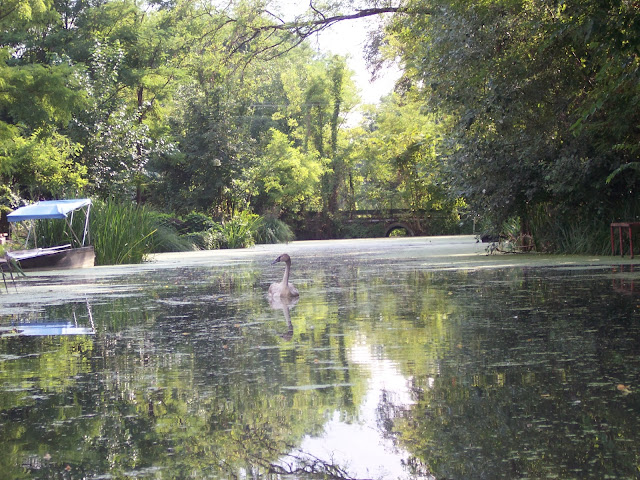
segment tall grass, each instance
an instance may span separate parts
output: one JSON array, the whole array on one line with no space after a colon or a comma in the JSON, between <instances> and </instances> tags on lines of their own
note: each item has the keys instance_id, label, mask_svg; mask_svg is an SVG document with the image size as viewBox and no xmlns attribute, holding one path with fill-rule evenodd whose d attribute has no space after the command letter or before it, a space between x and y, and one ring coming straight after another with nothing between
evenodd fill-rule
<instances>
[{"instance_id":1,"label":"tall grass","mask_svg":"<svg viewBox=\"0 0 640 480\"><path fill-rule=\"evenodd\" d=\"M253 237L256 243L261 244L267 244L284 243L292 241L295 239L295 235L290 227L284 222L273 216L264 216L254 223L253 230Z\"/></svg>"},{"instance_id":2,"label":"tall grass","mask_svg":"<svg viewBox=\"0 0 640 480\"><path fill-rule=\"evenodd\" d=\"M34 237L30 237L29 241L28 248L57 246L59 245L70 244L73 248L82 246L83 233L85 222L85 214L79 211L75 211L72 219L71 219L73 234L66 221L61 219L49 220L35 220ZM88 244L88 238L84 245Z\"/></svg>"},{"instance_id":3,"label":"tall grass","mask_svg":"<svg viewBox=\"0 0 640 480\"><path fill-rule=\"evenodd\" d=\"M246 248L254 245L255 241L253 236L253 232L259 220L259 216L249 212L245 211L237 214L230 220L223 223L221 231L225 244L225 248Z\"/></svg>"},{"instance_id":4,"label":"tall grass","mask_svg":"<svg viewBox=\"0 0 640 480\"><path fill-rule=\"evenodd\" d=\"M188 236L181 235L177 227L173 216L155 211L150 211L156 230L154 234L153 249L153 253L191 251L199 249Z\"/></svg>"},{"instance_id":5,"label":"tall grass","mask_svg":"<svg viewBox=\"0 0 640 480\"><path fill-rule=\"evenodd\" d=\"M120 203L112 200L94 202L91 214L90 227L92 243L96 247L96 265L116 265L130 263L142 263L148 254L153 251L153 237L156 227L153 214L143 206L137 206L131 203Z\"/></svg>"},{"instance_id":6,"label":"tall grass","mask_svg":"<svg viewBox=\"0 0 640 480\"><path fill-rule=\"evenodd\" d=\"M602 255L610 251L609 222L605 215L591 215L576 211L569 215L561 215L555 212L551 207L538 207L532 216L531 222L533 237L538 251L566 254L585 254Z\"/></svg>"},{"instance_id":7,"label":"tall grass","mask_svg":"<svg viewBox=\"0 0 640 480\"><path fill-rule=\"evenodd\" d=\"M191 247L186 249L214 250L222 248L246 248L258 243L274 243L289 242L295 238L292 230L286 223L274 217L260 217L255 214L245 211L237 214L230 219L219 223L203 215L190 214L182 219L183 224L182 233L178 239ZM157 251L169 251L159 249L168 247L174 252L176 245L167 245L164 241Z\"/></svg>"},{"instance_id":8,"label":"tall grass","mask_svg":"<svg viewBox=\"0 0 640 480\"><path fill-rule=\"evenodd\" d=\"M601 255L610 253L610 231L608 225L601 222L578 221L574 221L558 227L557 234L557 252L568 254L590 254Z\"/></svg>"},{"instance_id":9,"label":"tall grass","mask_svg":"<svg viewBox=\"0 0 640 480\"><path fill-rule=\"evenodd\" d=\"M189 235L180 235L175 228L162 224L156 224L156 230L153 236L153 253L170 252L181 252L197 250L200 248Z\"/></svg>"},{"instance_id":10,"label":"tall grass","mask_svg":"<svg viewBox=\"0 0 640 480\"><path fill-rule=\"evenodd\" d=\"M106 201L94 200L90 211L89 230L89 238L85 244L94 244L97 265L114 265L132 263L141 263L154 248L154 234L157 229L155 218L152 212L144 207L140 207L130 203L120 203L111 199ZM64 220L38 220L35 224L35 242L32 238L28 247L39 246L55 246L69 243L74 247L81 247L85 218L83 214L75 212L72 224L73 230L78 238L73 235Z\"/></svg>"}]
</instances>

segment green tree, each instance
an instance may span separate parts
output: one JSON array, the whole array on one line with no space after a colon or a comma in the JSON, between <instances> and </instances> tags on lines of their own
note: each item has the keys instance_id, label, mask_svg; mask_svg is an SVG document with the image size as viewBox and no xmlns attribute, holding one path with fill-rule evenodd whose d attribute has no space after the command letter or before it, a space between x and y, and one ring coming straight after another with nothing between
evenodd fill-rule
<instances>
[{"instance_id":1,"label":"green tree","mask_svg":"<svg viewBox=\"0 0 640 480\"><path fill-rule=\"evenodd\" d=\"M85 77L85 88L91 100L88 108L77 114L71 132L73 136L83 143L85 147L79 160L89 170L93 191L104 197L113 196L129 198L137 196L140 201L140 185L148 175L146 167L150 157L162 151L166 147L161 138L154 137L149 126L141 120L141 109L121 94L123 87L119 77L122 73L125 53L117 40L114 45L96 43L88 65L90 71Z\"/></svg>"},{"instance_id":2,"label":"green tree","mask_svg":"<svg viewBox=\"0 0 640 480\"><path fill-rule=\"evenodd\" d=\"M253 179L252 183L258 187L258 191L263 192L267 198L261 202L264 208L276 209L287 212L296 213L308 209L318 209L320 180L325 169L323 162L316 152L304 152L299 148L294 146L285 134L276 130L271 131L271 140L267 146L265 153L261 158L258 164L251 172Z\"/></svg>"},{"instance_id":3,"label":"green tree","mask_svg":"<svg viewBox=\"0 0 640 480\"><path fill-rule=\"evenodd\" d=\"M71 196L75 196L83 189L87 182L86 169L75 163L74 159L81 149L80 145L70 142L68 138L56 132L50 133L36 132L28 138L15 137L6 143L4 151L0 151L0 174L5 184L12 186L14 190L32 199Z\"/></svg>"},{"instance_id":4,"label":"green tree","mask_svg":"<svg viewBox=\"0 0 640 480\"><path fill-rule=\"evenodd\" d=\"M401 208L415 211L426 210L457 218L459 208L464 203L451 192L443 159L446 152L446 145L443 138L446 123L434 115L422 112L420 99L409 93L403 97L394 94L383 100L382 104L369 112L366 117L365 126L354 141L357 146L352 154L357 177L361 179L356 189L356 201L359 208L372 209L384 209Z\"/></svg>"},{"instance_id":5,"label":"green tree","mask_svg":"<svg viewBox=\"0 0 640 480\"><path fill-rule=\"evenodd\" d=\"M354 106L357 99L352 78L353 72L348 70L345 58L338 56L314 59L302 57L303 64L299 62L282 70L281 79L286 103L272 117L282 121L276 128L288 135L290 140L304 152L327 160L327 166L322 176L322 189L317 191L322 203L313 202L314 210L321 209L326 213L334 214L345 205L347 194L345 187L347 173L345 167L347 146L344 141L345 123L348 114Z\"/></svg>"},{"instance_id":6,"label":"green tree","mask_svg":"<svg viewBox=\"0 0 640 480\"><path fill-rule=\"evenodd\" d=\"M637 45L637 8L628 2L587 0L567 5L542 0L530 1L497 0L491 2L473 3L458 1L410 1L405 4L408 10L424 11L428 4L430 14L396 15L390 25L388 43L402 59L406 73L403 85L416 85L433 109L453 116L455 123L447 136L453 143L449 158L456 189L481 213L493 219L498 225L508 217L519 216L524 230L531 230L533 221L553 229L553 218L563 222L581 222L598 217L602 224L636 204L637 174L632 172L607 184L606 179L615 168L636 158L637 132L638 60L634 50Z\"/></svg>"},{"instance_id":7,"label":"green tree","mask_svg":"<svg viewBox=\"0 0 640 480\"><path fill-rule=\"evenodd\" d=\"M189 8L162 6L125 1L100 4L82 11L77 22L80 34L74 51L78 59L87 65L86 89L91 93L92 103L79 117L75 134L82 143L87 145L82 160L91 169L96 191L103 196L118 194L136 198L139 204L142 200L144 190L153 177L147 166L149 162L173 148L167 119L173 105L173 95L182 83L182 67L191 53L190 34L188 30Z\"/></svg>"},{"instance_id":8,"label":"green tree","mask_svg":"<svg viewBox=\"0 0 640 480\"><path fill-rule=\"evenodd\" d=\"M241 102L236 98L221 84L204 85L195 83L189 88L185 88L177 102L181 107L173 118L171 127L174 132L177 150L164 156L154 165L154 169L160 176L160 181L156 188L155 197L164 200L166 205L177 210L221 211L229 214L243 202L243 198L233 190L233 180L240 178L243 164L252 158L252 141L243 125L237 123L237 112L242 109Z\"/></svg>"},{"instance_id":9,"label":"green tree","mask_svg":"<svg viewBox=\"0 0 640 480\"><path fill-rule=\"evenodd\" d=\"M75 158L82 147L71 140L63 133L73 116L73 112L84 104L86 97L78 79L78 69L61 57L39 48L35 40L44 29L47 20L53 13L49 5L43 2L15 2L4 2L0 8L0 113L0 180L17 195L33 198L41 196L60 196L81 190L86 183L86 170L75 164Z\"/></svg>"},{"instance_id":10,"label":"green tree","mask_svg":"<svg viewBox=\"0 0 640 480\"><path fill-rule=\"evenodd\" d=\"M180 68L181 76L179 85L172 99L172 117L168 124L176 149L161 155L148 166L158 177L151 197L166 206L190 210L215 211L230 214L235 210L247 208L249 199L256 198L256 187L248 182L252 175L243 173L251 170L270 141L270 128L286 131L291 128L284 116L275 114L288 104L283 89L282 71L290 67L283 57L276 56L265 61L261 53L269 44L259 38L249 41L242 36L244 29L242 22L230 22L223 12L194 6L190 14L189 35L192 42ZM310 50L304 49L292 56L293 63L300 65L302 58L309 58ZM246 15L258 24L261 20L252 17L253 13L242 6L236 6L237 15ZM279 41L292 47L286 34L277 33Z\"/></svg>"}]
</instances>

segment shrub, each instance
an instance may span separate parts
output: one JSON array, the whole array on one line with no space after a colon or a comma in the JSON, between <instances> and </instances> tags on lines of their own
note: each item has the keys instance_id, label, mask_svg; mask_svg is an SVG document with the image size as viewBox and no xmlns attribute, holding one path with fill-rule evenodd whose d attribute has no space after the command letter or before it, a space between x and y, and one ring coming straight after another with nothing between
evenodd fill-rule
<instances>
[{"instance_id":1,"label":"shrub","mask_svg":"<svg viewBox=\"0 0 640 480\"><path fill-rule=\"evenodd\" d=\"M177 252L197 250L198 246L187 236L180 235L176 229L172 226L164 224L156 224L156 231L153 237L153 253L172 252Z\"/></svg>"},{"instance_id":2,"label":"shrub","mask_svg":"<svg viewBox=\"0 0 640 480\"><path fill-rule=\"evenodd\" d=\"M244 248L249 247L255 244L253 233L255 227L260 217L247 211L236 214L231 220L223 222L221 232L224 245L222 248Z\"/></svg>"},{"instance_id":3,"label":"shrub","mask_svg":"<svg viewBox=\"0 0 640 480\"><path fill-rule=\"evenodd\" d=\"M207 250L225 248L243 248L252 246L256 243L272 243L287 242L294 239L294 234L287 224L274 217L261 217L247 211L241 212L222 224L218 224L206 215L195 213L190 214L182 220L135 204L119 203L112 199L107 201L94 201L90 217L90 229L91 241L96 251L96 264L101 265L132 263L140 263L151 253L188 251L200 249ZM45 245L50 246L68 243L79 246L63 221L43 221L37 222L36 235L39 246ZM83 215L76 215L73 222L75 232L82 232L84 219Z\"/></svg>"},{"instance_id":4,"label":"shrub","mask_svg":"<svg viewBox=\"0 0 640 480\"><path fill-rule=\"evenodd\" d=\"M255 242L259 244L265 244L286 243L295 240L295 235L290 227L283 221L273 216L266 216L261 218L255 223L253 235Z\"/></svg>"},{"instance_id":5,"label":"shrub","mask_svg":"<svg viewBox=\"0 0 640 480\"><path fill-rule=\"evenodd\" d=\"M216 222L208 216L204 214L196 212L192 212L182 218L183 223L180 229L180 233L184 234L207 231L215 226Z\"/></svg>"},{"instance_id":6,"label":"shrub","mask_svg":"<svg viewBox=\"0 0 640 480\"><path fill-rule=\"evenodd\" d=\"M197 249L206 250L225 248L226 242L222 230L222 225L217 224L205 231L192 233L185 236Z\"/></svg>"}]
</instances>

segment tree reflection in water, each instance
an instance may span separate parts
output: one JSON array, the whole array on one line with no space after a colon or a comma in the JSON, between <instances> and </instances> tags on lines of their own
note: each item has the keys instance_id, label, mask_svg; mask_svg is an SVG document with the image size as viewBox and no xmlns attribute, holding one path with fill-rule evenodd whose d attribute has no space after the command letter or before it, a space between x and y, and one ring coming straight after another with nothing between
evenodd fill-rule
<instances>
[{"instance_id":1,"label":"tree reflection in water","mask_svg":"<svg viewBox=\"0 0 640 480\"><path fill-rule=\"evenodd\" d=\"M107 280L115 285L130 286L114 295L98 295L91 299L95 336L0 337L0 467L7 478L373 478L408 478L633 477L637 472L639 405L635 387L640 381L638 298L611 289L611 271L556 269L431 270L405 260L401 267L391 259L374 261L334 254L330 263L308 257L296 273L301 296L296 305L269 305L264 293L268 282L257 262L213 268L193 268ZM0 324L70 319L82 303L68 302L32 313L5 315Z\"/></svg>"}]
</instances>

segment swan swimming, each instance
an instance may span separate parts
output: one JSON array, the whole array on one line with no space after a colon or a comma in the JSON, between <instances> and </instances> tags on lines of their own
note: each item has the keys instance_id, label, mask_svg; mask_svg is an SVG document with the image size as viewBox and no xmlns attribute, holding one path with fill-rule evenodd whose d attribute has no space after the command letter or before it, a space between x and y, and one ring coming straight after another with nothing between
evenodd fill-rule
<instances>
[{"instance_id":1,"label":"swan swimming","mask_svg":"<svg viewBox=\"0 0 640 480\"><path fill-rule=\"evenodd\" d=\"M291 266L291 259L288 254L285 253L276 258L272 264L272 265L279 262L285 262L285 269L282 282L271 284L269 288L269 296L274 297L283 297L287 298L294 297L298 297L299 293L296 287L289 283L289 278Z\"/></svg>"}]
</instances>

